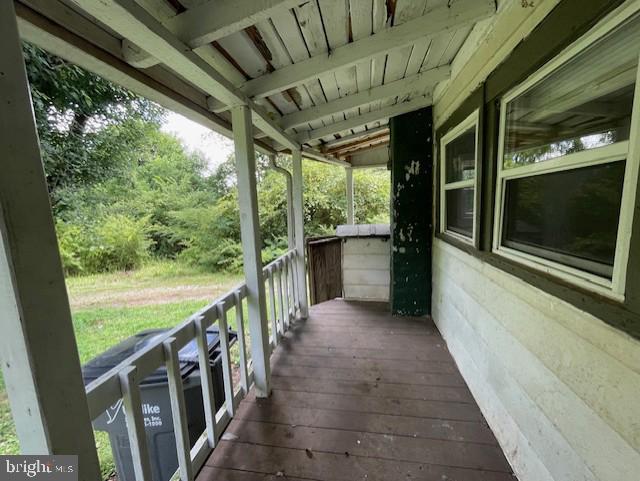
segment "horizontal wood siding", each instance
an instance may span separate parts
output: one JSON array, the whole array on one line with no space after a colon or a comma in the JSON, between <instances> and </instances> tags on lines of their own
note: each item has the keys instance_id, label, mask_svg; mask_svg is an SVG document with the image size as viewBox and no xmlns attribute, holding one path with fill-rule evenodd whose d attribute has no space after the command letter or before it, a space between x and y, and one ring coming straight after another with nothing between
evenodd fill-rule
<instances>
[{"instance_id":1,"label":"horizontal wood siding","mask_svg":"<svg viewBox=\"0 0 640 481\"><path fill-rule=\"evenodd\" d=\"M640 466L640 342L610 327L598 319L436 238L434 242L433 299L433 317L473 394L521 481L566 480L590 480L613 481L637 479Z\"/></svg>"},{"instance_id":2,"label":"horizontal wood siding","mask_svg":"<svg viewBox=\"0 0 640 481\"><path fill-rule=\"evenodd\" d=\"M345 238L343 242L343 278L344 298L351 299L388 301L389 297L390 271L390 241L386 238Z\"/></svg>"}]
</instances>

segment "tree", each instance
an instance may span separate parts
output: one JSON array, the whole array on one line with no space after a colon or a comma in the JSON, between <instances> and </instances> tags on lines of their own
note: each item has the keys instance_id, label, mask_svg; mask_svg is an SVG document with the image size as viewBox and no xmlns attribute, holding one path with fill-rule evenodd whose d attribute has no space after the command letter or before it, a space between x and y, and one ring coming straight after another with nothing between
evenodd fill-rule
<instances>
[{"instance_id":1,"label":"tree","mask_svg":"<svg viewBox=\"0 0 640 481\"><path fill-rule=\"evenodd\" d=\"M60 188L94 183L107 177L122 167L104 155L94 155L95 143L100 131L106 127L122 124L132 119L139 119L146 122L160 123L163 110L152 102L137 96L129 91L25 42L23 49L46 175L52 202L55 208L58 199L57 194Z\"/></svg>"}]
</instances>

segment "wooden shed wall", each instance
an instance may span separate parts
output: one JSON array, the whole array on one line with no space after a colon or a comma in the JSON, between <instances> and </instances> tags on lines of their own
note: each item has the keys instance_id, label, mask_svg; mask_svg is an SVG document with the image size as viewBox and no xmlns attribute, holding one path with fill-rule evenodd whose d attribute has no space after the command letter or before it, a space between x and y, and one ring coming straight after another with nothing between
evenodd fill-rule
<instances>
[{"instance_id":1,"label":"wooden shed wall","mask_svg":"<svg viewBox=\"0 0 640 481\"><path fill-rule=\"evenodd\" d=\"M344 297L348 299L385 301L389 301L390 267L390 243L388 238L344 238L343 243L343 281Z\"/></svg>"}]
</instances>

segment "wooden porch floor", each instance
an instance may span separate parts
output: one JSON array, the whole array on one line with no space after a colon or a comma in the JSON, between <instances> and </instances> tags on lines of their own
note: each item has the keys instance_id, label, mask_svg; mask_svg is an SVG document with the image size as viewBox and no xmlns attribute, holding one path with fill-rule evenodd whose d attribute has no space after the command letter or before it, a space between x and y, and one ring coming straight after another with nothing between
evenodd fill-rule
<instances>
[{"instance_id":1,"label":"wooden porch floor","mask_svg":"<svg viewBox=\"0 0 640 481\"><path fill-rule=\"evenodd\" d=\"M457 369L433 322L423 319L391 317L385 304L359 303L335 300L314 306L307 321L296 323L272 357L273 395L267 400L258 400L251 392L241 404L225 435L197 477L197 481L311 480L344 481L365 480L514 481L510 467Z\"/></svg>"}]
</instances>

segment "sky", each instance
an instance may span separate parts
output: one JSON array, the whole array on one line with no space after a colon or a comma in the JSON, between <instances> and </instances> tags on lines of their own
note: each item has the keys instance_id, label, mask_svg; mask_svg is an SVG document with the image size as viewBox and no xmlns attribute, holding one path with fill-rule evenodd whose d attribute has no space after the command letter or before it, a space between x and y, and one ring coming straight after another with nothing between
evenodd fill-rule
<instances>
[{"instance_id":1,"label":"sky","mask_svg":"<svg viewBox=\"0 0 640 481\"><path fill-rule=\"evenodd\" d=\"M226 160L233 152L233 142L229 139L188 119L181 115L173 112L168 112L166 119L161 128L162 131L173 134L180 139L185 146L191 151L197 151L201 153L208 162L209 171L213 171L218 165Z\"/></svg>"}]
</instances>

